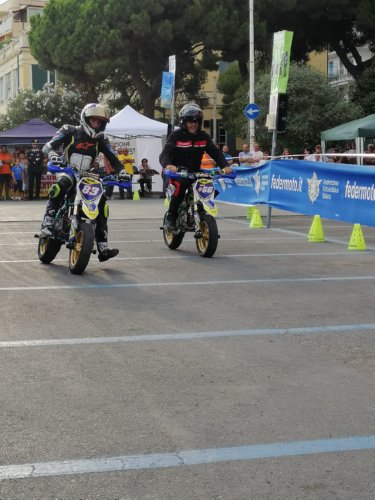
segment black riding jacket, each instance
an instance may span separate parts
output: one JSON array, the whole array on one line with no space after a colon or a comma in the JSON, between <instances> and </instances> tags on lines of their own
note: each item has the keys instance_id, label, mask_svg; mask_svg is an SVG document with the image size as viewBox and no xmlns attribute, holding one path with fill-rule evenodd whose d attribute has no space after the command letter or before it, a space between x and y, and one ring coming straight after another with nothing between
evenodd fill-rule
<instances>
[{"instance_id":1,"label":"black riding jacket","mask_svg":"<svg viewBox=\"0 0 375 500\"><path fill-rule=\"evenodd\" d=\"M90 169L93 162L99 153L103 153L117 173L119 173L123 170L123 166L112 149L108 140L101 133L97 138L92 138L86 134L81 126L65 125L56 132L52 139L44 146L43 151L50 158L54 155L61 155L55 151L61 146L63 146L65 159L70 165L81 171L85 171Z\"/></svg>"},{"instance_id":2,"label":"black riding jacket","mask_svg":"<svg viewBox=\"0 0 375 500\"><path fill-rule=\"evenodd\" d=\"M170 134L159 158L160 164L164 168L168 165L173 165L177 167L184 167L191 172L199 172L202 158L204 152L208 153L215 161L220 168L228 167L228 164L222 152L213 142L210 136L204 131L198 131L195 135L188 134L185 130L179 129Z\"/></svg>"}]
</instances>

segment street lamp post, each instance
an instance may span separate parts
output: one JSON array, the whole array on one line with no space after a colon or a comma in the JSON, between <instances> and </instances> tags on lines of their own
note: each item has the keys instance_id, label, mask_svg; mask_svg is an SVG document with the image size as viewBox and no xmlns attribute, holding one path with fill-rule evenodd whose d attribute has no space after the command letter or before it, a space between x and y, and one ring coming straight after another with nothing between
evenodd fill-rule
<instances>
[{"instance_id":1,"label":"street lamp post","mask_svg":"<svg viewBox=\"0 0 375 500\"><path fill-rule=\"evenodd\" d=\"M249 0L249 103L254 103L254 94L255 76L254 65L255 67L254 58L254 0ZM255 141L255 120L249 120L249 143L251 147Z\"/></svg>"}]
</instances>

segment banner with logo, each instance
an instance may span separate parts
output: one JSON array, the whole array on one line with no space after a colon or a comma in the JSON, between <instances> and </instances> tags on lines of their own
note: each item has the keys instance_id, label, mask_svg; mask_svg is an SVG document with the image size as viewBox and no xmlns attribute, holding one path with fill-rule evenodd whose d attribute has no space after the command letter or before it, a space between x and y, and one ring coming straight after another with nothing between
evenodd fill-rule
<instances>
[{"instance_id":1,"label":"banner with logo","mask_svg":"<svg viewBox=\"0 0 375 500\"><path fill-rule=\"evenodd\" d=\"M171 109L173 97L174 87L174 72L163 72L162 75L161 100L161 107L167 109Z\"/></svg>"},{"instance_id":2,"label":"banner with logo","mask_svg":"<svg viewBox=\"0 0 375 500\"><path fill-rule=\"evenodd\" d=\"M248 205L265 203L275 208L306 215L319 215L324 218L332 219L371 226L375 226L375 167L296 160L273 160L257 168L237 170L238 176L234 179L221 179L215 183L216 189L220 192L217 201Z\"/></svg>"},{"instance_id":3,"label":"banner with logo","mask_svg":"<svg viewBox=\"0 0 375 500\"><path fill-rule=\"evenodd\" d=\"M293 32L283 30L285 31L274 32L271 74L271 94L280 93L286 93L289 75L290 57L291 48L293 36Z\"/></svg>"}]
</instances>

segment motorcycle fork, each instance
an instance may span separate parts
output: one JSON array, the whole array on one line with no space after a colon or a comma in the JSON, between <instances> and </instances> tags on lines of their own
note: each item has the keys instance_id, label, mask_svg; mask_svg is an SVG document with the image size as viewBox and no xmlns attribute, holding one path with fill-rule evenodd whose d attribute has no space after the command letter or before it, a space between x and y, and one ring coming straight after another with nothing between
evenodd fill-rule
<instances>
[{"instance_id":1,"label":"motorcycle fork","mask_svg":"<svg viewBox=\"0 0 375 500\"><path fill-rule=\"evenodd\" d=\"M195 199L191 206L193 211L195 227L195 238L200 238L202 237L200 221L201 223L201 221L198 203Z\"/></svg>"}]
</instances>

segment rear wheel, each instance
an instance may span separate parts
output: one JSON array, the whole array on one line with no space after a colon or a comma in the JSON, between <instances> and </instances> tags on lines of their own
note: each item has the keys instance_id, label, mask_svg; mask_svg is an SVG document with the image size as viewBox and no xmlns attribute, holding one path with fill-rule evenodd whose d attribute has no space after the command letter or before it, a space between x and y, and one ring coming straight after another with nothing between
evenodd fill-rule
<instances>
[{"instance_id":1,"label":"rear wheel","mask_svg":"<svg viewBox=\"0 0 375 500\"><path fill-rule=\"evenodd\" d=\"M48 264L52 262L60 250L62 243L61 241L47 237L39 238L38 249L38 256L40 261L45 264Z\"/></svg>"},{"instance_id":2,"label":"rear wheel","mask_svg":"<svg viewBox=\"0 0 375 500\"><path fill-rule=\"evenodd\" d=\"M166 229L166 222L167 212L164 217L163 228L163 236L165 244L171 249L173 250L178 248L181 244L185 234L184 232L178 232L177 235L174 231Z\"/></svg>"},{"instance_id":3,"label":"rear wheel","mask_svg":"<svg viewBox=\"0 0 375 500\"><path fill-rule=\"evenodd\" d=\"M196 239L196 243L197 249L199 253L202 257L212 257L216 251L218 243L218 230L217 226L216 221L210 214L205 213L200 215L200 225L201 237Z\"/></svg>"},{"instance_id":4,"label":"rear wheel","mask_svg":"<svg viewBox=\"0 0 375 500\"><path fill-rule=\"evenodd\" d=\"M91 225L86 223L81 223L79 228L76 234L75 243L74 249L70 250L69 259L69 269L72 274L82 274L86 268L88 264L93 250L94 242L94 234L93 229Z\"/></svg>"}]
</instances>

